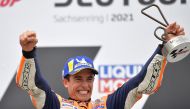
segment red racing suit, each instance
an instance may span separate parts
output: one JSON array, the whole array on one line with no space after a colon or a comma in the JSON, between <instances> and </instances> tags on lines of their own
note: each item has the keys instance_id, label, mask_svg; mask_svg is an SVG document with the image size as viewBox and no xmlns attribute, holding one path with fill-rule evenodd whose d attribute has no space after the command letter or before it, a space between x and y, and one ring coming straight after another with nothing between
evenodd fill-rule
<instances>
[{"instance_id":1,"label":"red racing suit","mask_svg":"<svg viewBox=\"0 0 190 109\"><path fill-rule=\"evenodd\" d=\"M142 97L142 94L152 94L158 90L158 89L161 85L164 70L167 62L166 63L166 58L162 56L161 50L163 46L164 45L159 45L153 54L146 63L138 75L135 76L125 83L113 93L96 100L95 101L83 102L63 98L59 95L54 92L47 83L41 75L41 74L37 58L36 57L36 48L29 52L27 52L23 51L23 56L22 56L20 64L17 71L16 80L17 86L26 91L27 91L35 108L38 109L130 109L135 103L137 101Z\"/></svg>"}]
</instances>

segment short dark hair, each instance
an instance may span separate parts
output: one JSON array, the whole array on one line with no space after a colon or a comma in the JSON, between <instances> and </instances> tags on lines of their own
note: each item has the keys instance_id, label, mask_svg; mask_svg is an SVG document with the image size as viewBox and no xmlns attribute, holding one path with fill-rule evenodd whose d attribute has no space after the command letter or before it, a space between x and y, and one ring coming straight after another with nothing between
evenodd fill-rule
<instances>
[{"instance_id":1,"label":"short dark hair","mask_svg":"<svg viewBox=\"0 0 190 109\"><path fill-rule=\"evenodd\" d=\"M69 81L70 79L70 75L67 75L63 78L66 79Z\"/></svg>"}]
</instances>

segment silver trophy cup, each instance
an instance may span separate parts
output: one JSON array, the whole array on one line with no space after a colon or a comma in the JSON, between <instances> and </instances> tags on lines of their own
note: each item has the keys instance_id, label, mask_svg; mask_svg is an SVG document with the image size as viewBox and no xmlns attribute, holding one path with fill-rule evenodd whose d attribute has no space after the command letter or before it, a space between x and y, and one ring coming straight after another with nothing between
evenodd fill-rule
<instances>
[{"instance_id":1,"label":"silver trophy cup","mask_svg":"<svg viewBox=\"0 0 190 109\"><path fill-rule=\"evenodd\" d=\"M179 36L177 37L176 37L170 40L164 44L163 51L163 55L166 56L168 61L171 62L176 62L181 60L187 56L189 55L190 51L190 42L188 38L184 36Z\"/></svg>"}]
</instances>

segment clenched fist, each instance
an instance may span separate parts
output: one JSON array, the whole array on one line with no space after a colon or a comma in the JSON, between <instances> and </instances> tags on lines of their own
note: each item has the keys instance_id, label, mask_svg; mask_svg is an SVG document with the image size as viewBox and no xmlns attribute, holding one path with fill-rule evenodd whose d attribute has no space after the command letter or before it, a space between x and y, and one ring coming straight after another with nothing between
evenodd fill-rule
<instances>
[{"instance_id":1,"label":"clenched fist","mask_svg":"<svg viewBox=\"0 0 190 109\"><path fill-rule=\"evenodd\" d=\"M171 24L166 27L166 30L167 34L168 35L164 36L164 38L166 41L166 42L175 37L182 36L180 35L185 35L184 28L179 25L175 22Z\"/></svg>"},{"instance_id":2,"label":"clenched fist","mask_svg":"<svg viewBox=\"0 0 190 109\"><path fill-rule=\"evenodd\" d=\"M33 50L33 49L36 45L38 41L36 37L36 33L32 31L28 31L24 32L24 33L20 35L20 44L22 48L22 50L27 51L28 52Z\"/></svg>"}]
</instances>

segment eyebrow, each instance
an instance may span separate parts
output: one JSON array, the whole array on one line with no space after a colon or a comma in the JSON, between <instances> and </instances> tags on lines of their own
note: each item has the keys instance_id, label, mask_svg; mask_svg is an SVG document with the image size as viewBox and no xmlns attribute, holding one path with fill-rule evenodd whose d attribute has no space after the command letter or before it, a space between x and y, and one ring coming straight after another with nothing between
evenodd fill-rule
<instances>
[{"instance_id":1,"label":"eyebrow","mask_svg":"<svg viewBox=\"0 0 190 109\"><path fill-rule=\"evenodd\" d=\"M73 77L76 79L79 78L82 78L82 76L77 76L79 75Z\"/></svg>"},{"instance_id":2,"label":"eyebrow","mask_svg":"<svg viewBox=\"0 0 190 109\"><path fill-rule=\"evenodd\" d=\"M92 76L87 77L90 78L94 78L94 76L90 75Z\"/></svg>"}]
</instances>

